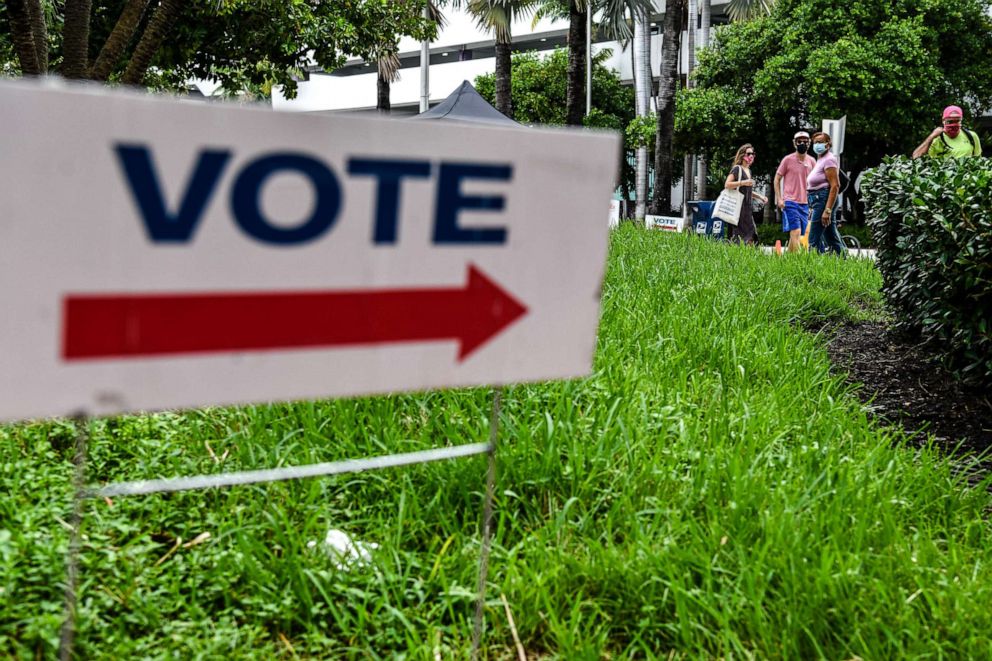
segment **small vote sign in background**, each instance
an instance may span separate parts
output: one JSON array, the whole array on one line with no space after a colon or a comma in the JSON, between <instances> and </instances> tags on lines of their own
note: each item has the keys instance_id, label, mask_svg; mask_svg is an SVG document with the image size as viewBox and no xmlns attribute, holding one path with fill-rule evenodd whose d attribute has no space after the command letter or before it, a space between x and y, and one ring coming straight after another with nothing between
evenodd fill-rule
<instances>
[{"instance_id":1,"label":"small vote sign in background","mask_svg":"<svg viewBox=\"0 0 992 661\"><path fill-rule=\"evenodd\" d=\"M5 188L0 233L0 419L326 397L573 377L589 372L594 347L608 234L602 220L612 190L619 151L618 137L603 133L476 127L361 117L328 118L108 92L99 88L53 88L27 83L0 84L0 180Z\"/></svg>"}]
</instances>

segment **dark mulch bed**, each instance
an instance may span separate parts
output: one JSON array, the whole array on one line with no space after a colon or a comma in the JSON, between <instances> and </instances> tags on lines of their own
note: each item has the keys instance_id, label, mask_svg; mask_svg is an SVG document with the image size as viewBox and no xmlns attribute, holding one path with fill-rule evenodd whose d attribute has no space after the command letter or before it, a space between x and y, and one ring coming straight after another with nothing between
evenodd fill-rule
<instances>
[{"instance_id":1,"label":"dark mulch bed","mask_svg":"<svg viewBox=\"0 0 992 661\"><path fill-rule=\"evenodd\" d=\"M848 374L851 381L865 385L858 393L874 415L891 424L897 424L910 432L923 430L919 437L922 443L930 433L944 449L958 453L984 453L992 450L992 391L965 386L955 380L941 365L933 353L894 334L885 322L857 322L823 330L829 337L828 352L835 368ZM992 453L982 461L983 473L992 470Z\"/></svg>"}]
</instances>

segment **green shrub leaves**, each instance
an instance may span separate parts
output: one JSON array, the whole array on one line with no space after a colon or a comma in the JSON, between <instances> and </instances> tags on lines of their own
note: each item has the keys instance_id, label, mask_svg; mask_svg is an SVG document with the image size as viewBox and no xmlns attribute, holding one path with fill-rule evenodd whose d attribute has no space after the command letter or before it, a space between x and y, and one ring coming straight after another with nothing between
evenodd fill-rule
<instances>
[{"instance_id":1,"label":"green shrub leaves","mask_svg":"<svg viewBox=\"0 0 992 661\"><path fill-rule=\"evenodd\" d=\"M967 382L992 383L992 336L989 319L992 308L992 158L942 160L888 158L879 167L867 173L863 182L867 219L878 249L877 264L883 276L883 292L897 319L897 327L930 343L941 351L950 367Z\"/></svg>"}]
</instances>

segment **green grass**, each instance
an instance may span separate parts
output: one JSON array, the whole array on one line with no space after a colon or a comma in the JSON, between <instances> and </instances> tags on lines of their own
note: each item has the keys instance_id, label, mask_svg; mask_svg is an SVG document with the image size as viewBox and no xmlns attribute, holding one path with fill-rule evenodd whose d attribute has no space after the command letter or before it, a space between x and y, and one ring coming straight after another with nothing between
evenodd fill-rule
<instances>
[{"instance_id":1,"label":"green grass","mask_svg":"<svg viewBox=\"0 0 992 661\"><path fill-rule=\"evenodd\" d=\"M869 422L847 385L829 373L823 338L800 330L802 322L877 314L879 278L869 262L801 256L772 258L746 248L625 227L613 236L594 374L584 380L508 387L502 412L496 520L484 649L487 658L511 658L513 642L498 596L505 594L527 651L568 659L683 657L810 659L985 658L992 656L992 528L983 515L992 503L985 488L969 488L934 451L903 446L900 437ZM470 644L485 461L482 457L371 473L208 491L91 501L87 504L77 651L80 658L436 658L462 658ZM169 413L93 422L89 479L101 482L300 464L485 440L491 394L474 389L403 396ZM57 644L69 498L72 424L54 422L0 428L0 653L23 658L51 656ZM305 542L322 539L329 526L381 545L371 567L343 571ZM178 537L189 540L210 531L209 541L167 555Z\"/></svg>"}]
</instances>

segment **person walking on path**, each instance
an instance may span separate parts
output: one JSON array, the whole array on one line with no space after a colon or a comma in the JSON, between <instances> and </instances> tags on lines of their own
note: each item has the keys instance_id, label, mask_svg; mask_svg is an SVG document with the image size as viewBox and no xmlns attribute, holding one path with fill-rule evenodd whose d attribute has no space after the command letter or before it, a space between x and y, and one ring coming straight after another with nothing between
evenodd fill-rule
<instances>
[{"instance_id":1,"label":"person walking on path","mask_svg":"<svg viewBox=\"0 0 992 661\"><path fill-rule=\"evenodd\" d=\"M840 187L838 158L831 151L832 142L829 134L817 132L812 135L812 148L818 159L807 179L807 194L810 211L811 228L809 242L821 255L828 249L835 252L839 255L846 256L846 250L837 228L835 207Z\"/></svg>"},{"instance_id":2,"label":"person walking on path","mask_svg":"<svg viewBox=\"0 0 992 661\"><path fill-rule=\"evenodd\" d=\"M795 152L783 158L776 172L774 186L777 206L782 214L782 230L789 233L788 252L798 252L800 248L800 238L806 231L809 212L807 193L807 178L814 166L813 160L807 153L810 143L809 132L799 131L794 136Z\"/></svg>"},{"instance_id":3,"label":"person walking on path","mask_svg":"<svg viewBox=\"0 0 992 661\"><path fill-rule=\"evenodd\" d=\"M753 245L757 244L757 232L753 217L752 196L757 198L766 204L768 199L753 190L753 180L750 168L755 158L755 151L751 144L745 144L738 149L734 158L732 168L725 181L725 189L736 190L743 194L744 198L737 226L730 225L729 240L738 243Z\"/></svg>"},{"instance_id":4,"label":"person walking on path","mask_svg":"<svg viewBox=\"0 0 992 661\"><path fill-rule=\"evenodd\" d=\"M942 126L935 128L919 146L912 152L912 158L917 159L925 155L936 158L956 158L979 157L983 154L980 141L976 133L962 127L963 112L961 108L954 104L945 108L942 115Z\"/></svg>"}]
</instances>

